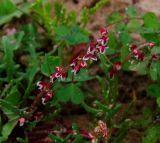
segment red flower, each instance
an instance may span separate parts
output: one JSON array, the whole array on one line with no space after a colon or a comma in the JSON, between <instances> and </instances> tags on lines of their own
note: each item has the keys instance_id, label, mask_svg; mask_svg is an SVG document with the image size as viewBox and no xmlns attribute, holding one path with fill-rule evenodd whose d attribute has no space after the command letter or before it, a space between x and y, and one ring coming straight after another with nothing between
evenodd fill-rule
<instances>
[{"instance_id":1,"label":"red flower","mask_svg":"<svg viewBox=\"0 0 160 143\"><path fill-rule=\"evenodd\" d=\"M138 53L134 55L135 58L141 61L145 60L144 59L144 54L142 52L138 51Z\"/></svg>"},{"instance_id":2,"label":"red flower","mask_svg":"<svg viewBox=\"0 0 160 143\"><path fill-rule=\"evenodd\" d=\"M37 84L39 90L48 90L50 85L49 84L49 83L41 81L38 81Z\"/></svg>"},{"instance_id":3,"label":"red flower","mask_svg":"<svg viewBox=\"0 0 160 143\"><path fill-rule=\"evenodd\" d=\"M80 65L77 65L76 67L75 65L71 71L72 73L73 71L74 75L78 74L81 68Z\"/></svg>"},{"instance_id":4,"label":"red flower","mask_svg":"<svg viewBox=\"0 0 160 143\"><path fill-rule=\"evenodd\" d=\"M50 77L50 81L52 84L55 80L56 82L57 77L56 73L52 73Z\"/></svg>"},{"instance_id":5,"label":"red flower","mask_svg":"<svg viewBox=\"0 0 160 143\"><path fill-rule=\"evenodd\" d=\"M97 42L101 45L106 45L109 39L108 37L104 36L100 37L102 38L97 39Z\"/></svg>"},{"instance_id":6,"label":"red flower","mask_svg":"<svg viewBox=\"0 0 160 143\"><path fill-rule=\"evenodd\" d=\"M122 66L121 62L118 62L113 65L113 66L116 71L117 71L121 70Z\"/></svg>"},{"instance_id":7,"label":"red flower","mask_svg":"<svg viewBox=\"0 0 160 143\"><path fill-rule=\"evenodd\" d=\"M97 61L97 57L94 55L90 53L89 53L87 54L83 57L84 62L85 61L86 61L90 59L94 61Z\"/></svg>"},{"instance_id":8,"label":"red flower","mask_svg":"<svg viewBox=\"0 0 160 143\"><path fill-rule=\"evenodd\" d=\"M77 58L75 59L74 59L70 65L72 67L76 66L78 63L78 58Z\"/></svg>"},{"instance_id":9,"label":"red flower","mask_svg":"<svg viewBox=\"0 0 160 143\"><path fill-rule=\"evenodd\" d=\"M44 106L47 102L51 101L50 100L53 96L54 95L53 92L49 91L46 96L42 98L42 103Z\"/></svg>"},{"instance_id":10,"label":"red flower","mask_svg":"<svg viewBox=\"0 0 160 143\"><path fill-rule=\"evenodd\" d=\"M114 77L115 71L113 67L111 67L109 71L109 77L112 78Z\"/></svg>"},{"instance_id":11,"label":"red flower","mask_svg":"<svg viewBox=\"0 0 160 143\"><path fill-rule=\"evenodd\" d=\"M22 117L18 119L19 125L19 126L23 126L26 121L26 119Z\"/></svg>"},{"instance_id":12,"label":"red flower","mask_svg":"<svg viewBox=\"0 0 160 143\"><path fill-rule=\"evenodd\" d=\"M88 53L94 54L96 47L96 43L92 41L90 44L88 49L87 52Z\"/></svg>"},{"instance_id":13,"label":"red flower","mask_svg":"<svg viewBox=\"0 0 160 143\"><path fill-rule=\"evenodd\" d=\"M107 33L108 35L108 30L107 29L103 27L104 28L102 28L99 30L102 36L106 35Z\"/></svg>"},{"instance_id":14,"label":"red flower","mask_svg":"<svg viewBox=\"0 0 160 143\"><path fill-rule=\"evenodd\" d=\"M155 46L154 42L150 42L149 45L150 48L153 48Z\"/></svg>"},{"instance_id":15,"label":"red flower","mask_svg":"<svg viewBox=\"0 0 160 143\"><path fill-rule=\"evenodd\" d=\"M139 50L138 49L137 45L133 45L135 44L131 45L130 49L134 57L138 60L143 61L144 59L144 54Z\"/></svg>"},{"instance_id":16,"label":"red flower","mask_svg":"<svg viewBox=\"0 0 160 143\"><path fill-rule=\"evenodd\" d=\"M152 54L151 60L153 61L157 61L159 57L157 54Z\"/></svg>"},{"instance_id":17,"label":"red flower","mask_svg":"<svg viewBox=\"0 0 160 143\"><path fill-rule=\"evenodd\" d=\"M34 117L36 121L40 121L43 117L43 113L41 112L36 112L34 115Z\"/></svg>"},{"instance_id":18,"label":"red flower","mask_svg":"<svg viewBox=\"0 0 160 143\"><path fill-rule=\"evenodd\" d=\"M99 53L104 54L106 50L108 47L101 45L97 47Z\"/></svg>"},{"instance_id":19,"label":"red flower","mask_svg":"<svg viewBox=\"0 0 160 143\"><path fill-rule=\"evenodd\" d=\"M83 68L87 67L87 65L85 61L81 60L79 64L80 67Z\"/></svg>"},{"instance_id":20,"label":"red flower","mask_svg":"<svg viewBox=\"0 0 160 143\"><path fill-rule=\"evenodd\" d=\"M52 73L50 77L50 82L52 82L53 83L56 79L60 77L62 79L60 80L64 80L68 75L68 72L64 69L58 66L55 68L55 73Z\"/></svg>"},{"instance_id":21,"label":"red flower","mask_svg":"<svg viewBox=\"0 0 160 143\"><path fill-rule=\"evenodd\" d=\"M112 67L110 68L109 73L109 77L112 78L113 78L116 73L120 70L121 70L122 66L121 62L116 62L118 63L114 63Z\"/></svg>"}]
</instances>

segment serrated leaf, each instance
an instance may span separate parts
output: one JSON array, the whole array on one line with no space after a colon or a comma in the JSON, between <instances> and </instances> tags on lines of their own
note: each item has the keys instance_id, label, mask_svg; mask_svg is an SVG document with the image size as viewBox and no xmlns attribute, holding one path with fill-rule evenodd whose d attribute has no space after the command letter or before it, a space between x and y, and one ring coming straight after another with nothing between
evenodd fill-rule
<instances>
[{"instance_id":1,"label":"serrated leaf","mask_svg":"<svg viewBox=\"0 0 160 143\"><path fill-rule=\"evenodd\" d=\"M44 59L44 61L41 67L41 71L44 75L49 76L50 76L50 74L54 72L56 66L57 66L61 65L61 61L62 62L60 58L56 56L52 56L46 55Z\"/></svg>"},{"instance_id":2,"label":"serrated leaf","mask_svg":"<svg viewBox=\"0 0 160 143\"><path fill-rule=\"evenodd\" d=\"M59 90L60 91L57 91L56 95L59 101L66 102L71 101L75 104L79 104L80 103L84 100L84 96L81 90L74 84L69 84L67 85Z\"/></svg>"},{"instance_id":3,"label":"serrated leaf","mask_svg":"<svg viewBox=\"0 0 160 143\"><path fill-rule=\"evenodd\" d=\"M149 12L145 14L143 18L144 20L144 27L149 28L155 30L157 30L159 27L159 22L157 17L153 12Z\"/></svg>"}]
</instances>

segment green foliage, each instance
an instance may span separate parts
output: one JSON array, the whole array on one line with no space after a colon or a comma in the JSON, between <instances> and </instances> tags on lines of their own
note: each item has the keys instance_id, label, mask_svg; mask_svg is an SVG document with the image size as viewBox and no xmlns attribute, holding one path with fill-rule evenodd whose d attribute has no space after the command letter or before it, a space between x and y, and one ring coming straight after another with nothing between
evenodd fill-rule
<instances>
[{"instance_id":1,"label":"green foliage","mask_svg":"<svg viewBox=\"0 0 160 143\"><path fill-rule=\"evenodd\" d=\"M160 126L158 125L154 126L149 127L147 131L146 130L146 134L143 139L142 143L157 143L160 139L160 134L159 129L160 131Z\"/></svg>"},{"instance_id":2,"label":"green foliage","mask_svg":"<svg viewBox=\"0 0 160 143\"><path fill-rule=\"evenodd\" d=\"M63 40L69 45L74 45L82 43L87 43L89 42L89 38L88 37L84 32L85 31L82 31L78 25L74 25L70 28L64 25L57 27L54 29L56 36L56 40L60 41L64 41Z\"/></svg>"},{"instance_id":3,"label":"green foliage","mask_svg":"<svg viewBox=\"0 0 160 143\"><path fill-rule=\"evenodd\" d=\"M44 61L41 67L41 71L44 75L48 76L52 75L50 74L53 73L56 66L57 66L61 65L62 61L61 60L58 56L51 56L45 55L44 60Z\"/></svg>"},{"instance_id":4,"label":"green foliage","mask_svg":"<svg viewBox=\"0 0 160 143\"><path fill-rule=\"evenodd\" d=\"M28 2L28 3L21 4L20 6L16 6L11 0L2 0L0 3L0 25L2 25L12 20L14 17L19 18L23 15L26 14L28 14L30 11L31 5L32 4Z\"/></svg>"},{"instance_id":5,"label":"green foliage","mask_svg":"<svg viewBox=\"0 0 160 143\"><path fill-rule=\"evenodd\" d=\"M118 22L122 20L123 18L123 16L118 12L113 12L112 14L108 16L107 20L107 24L113 24Z\"/></svg>"},{"instance_id":6,"label":"green foliage","mask_svg":"<svg viewBox=\"0 0 160 143\"><path fill-rule=\"evenodd\" d=\"M159 22L157 17L154 13L150 12L149 12L145 14L143 18L144 20L144 27L152 30L158 30L160 27L159 26Z\"/></svg>"},{"instance_id":7,"label":"green foliage","mask_svg":"<svg viewBox=\"0 0 160 143\"><path fill-rule=\"evenodd\" d=\"M66 85L65 87L63 87L58 91L57 91L56 95L59 101L61 101L66 102L71 101L75 104L79 104L84 100L84 96L82 92L78 86L74 84L70 84Z\"/></svg>"}]
</instances>

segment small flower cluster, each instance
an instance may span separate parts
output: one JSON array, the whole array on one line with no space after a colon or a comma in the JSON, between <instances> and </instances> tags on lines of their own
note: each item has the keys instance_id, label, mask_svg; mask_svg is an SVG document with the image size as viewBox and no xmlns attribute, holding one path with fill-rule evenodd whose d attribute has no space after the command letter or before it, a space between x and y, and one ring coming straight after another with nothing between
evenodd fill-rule
<instances>
[{"instance_id":1,"label":"small flower cluster","mask_svg":"<svg viewBox=\"0 0 160 143\"><path fill-rule=\"evenodd\" d=\"M122 63L121 62L117 62L113 64L109 71L109 77L112 78L113 78L116 73L120 70L121 70L122 66Z\"/></svg>"},{"instance_id":2,"label":"small flower cluster","mask_svg":"<svg viewBox=\"0 0 160 143\"><path fill-rule=\"evenodd\" d=\"M132 54L137 60L142 61L144 60L144 54L139 50L137 45L133 44L132 46L131 44L130 50Z\"/></svg>"},{"instance_id":3,"label":"small flower cluster","mask_svg":"<svg viewBox=\"0 0 160 143\"><path fill-rule=\"evenodd\" d=\"M97 135L102 135L103 138L105 138L105 140L108 140L109 136L109 130L106 124L105 122L104 124L104 122L100 120L98 123L98 125L94 130L94 131L96 134Z\"/></svg>"},{"instance_id":4,"label":"small flower cluster","mask_svg":"<svg viewBox=\"0 0 160 143\"><path fill-rule=\"evenodd\" d=\"M133 56L134 57L138 60L140 61L144 61L145 56L143 52L141 51L140 50L137 45L134 44L130 46L130 49L131 53ZM158 54L154 53L155 54L151 54L151 59L149 60L153 61L157 61L159 57ZM155 44L152 42L148 43L147 45L149 48L150 49L154 48Z\"/></svg>"},{"instance_id":5,"label":"small flower cluster","mask_svg":"<svg viewBox=\"0 0 160 143\"><path fill-rule=\"evenodd\" d=\"M108 36L108 32L106 28L101 28L100 31L101 37L95 42L90 42L89 46L84 56L82 57L79 56L72 61L70 65L71 69L71 72L75 73L73 74L75 75L79 73L82 68L86 68L87 66L87 62L88 60L97 61L97 54L104 54L107 48L108 48L107 45L109 39ZM55 81L59 78L62 80L64 80L67 78L68 74L68 69L63 68L63 67L58 66L55 68L55 72L50 75L50 80L47 82L43 81L39 81L37 82L37 86L39 90L39 94L42 94L40 98L41 98L42 102L43 106L44 105L50 101L54 95L53 91L51 89L52 86ZM21 126L24 124L25 120L25 118L21 118L20 117L19 122ZM39 115L40 114L36 115L36 118L37 120L40 115ZM34 108L35 104L34 102L32 108Z\"/></svg>"},{"instance_id":6,"label":"small flower cluster","mask_svg":"<svg viewBox=\"0 0 160 143\"><path fill-rule=\"evenodd\" d=\"M72 61L73 62L69 65L72 67L72 71L70 72L73 72L75 75L79 73L82 68L86 68L87 66L87 62L88 60L97 61L97 54L104 54L107 48L108 48L107 45L109 39L108 37L108 33L107 29L103 28L101 28L100 31L101 37L99 39L98 38L96 42L92 41L90 43L86 53L83 57L78 57Z\"/></svg>"}]
</instances>

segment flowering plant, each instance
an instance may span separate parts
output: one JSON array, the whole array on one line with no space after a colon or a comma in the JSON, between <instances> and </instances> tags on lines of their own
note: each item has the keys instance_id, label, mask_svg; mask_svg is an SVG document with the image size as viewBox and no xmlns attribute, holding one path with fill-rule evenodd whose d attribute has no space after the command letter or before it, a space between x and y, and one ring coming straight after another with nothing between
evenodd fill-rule
<instances>
[{"instance_id":1,"label":"flowering plant","mask_svg":"<svg viewBox=\"0 0 160 143\"><path fill-rule=\"evenodd\" d=\"M5 142L10 140L10 136L15 140L22 143L37 142L56 142L60 143L73 142L90 142L94 143L103 142L122 142L132 128L146 130L142 139L144 143L148 143L159 140L159 125L155 126L159 120L158 116L154 119L155 114L159 114L160 100L159 91L159 83L160 77L159 70L160 65L159 56L160 52L159 25L159 21L155 14L150 12L143 15L139 16L135 8L130 6L126 10L124 15L118 12L114 12L107 16L106 26L100 28L99 33L99 39L89 38L90 34L84 27L93 13L104 5L109 0L102 0L96 4L93 8L84 9L81 13L81 23L76 22L76 14L73 12L67 12L63 4L55 1L54 8L55 14L53 18L50 15L52 11L51 3L47 1L35 1L33 4L25 3L25 8L20 11L28 15L29 11L33 13L33 17L26 17L30 20L23 18L24 22L17 20L19 27L6 27L1 40L0 59L0 72L2 76L0 79L1 94L0 101L0 111L1 115L0 122L0 142ZM135 84L128 85L129 79L138 80L136 84L138 85L139 77L144 76L149 80L143 90L144 98L155 100L149 97L154 96L157 104L149 108L144 105L144 109L138 109L143 118L137 120L131 117L136 111L140 99ZM79 123L79 118L74 125L74 117L81 114L90 120L85 125L85 120L83 121L84 127ZM16 16L17 10L11 1L7 0L8 4L12 7L14 14L10 15L11 19ZM45 125L45 129L42 127L42 135L43 139L39 140L31 135L34 134L39 136L41 125ZM151 112L152 109L156 109L156 113ZM127 74L132 75L126 80ZM16 131L23 130L22 134ZM129 91L126 97L125 91ZM125 84L125 90L122 88ZM23 13L19 13L20 17ZM71 123L67 122L71 119ZM2 4L5 8L5 3ZM6 23L4 20L2 24Z\"/></svg>"}]
</instances>

